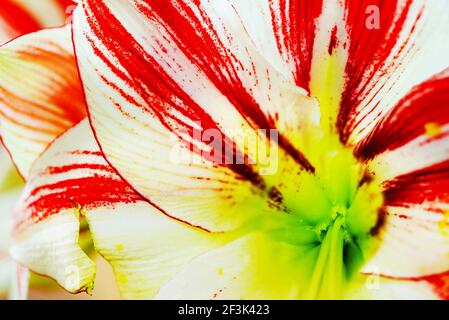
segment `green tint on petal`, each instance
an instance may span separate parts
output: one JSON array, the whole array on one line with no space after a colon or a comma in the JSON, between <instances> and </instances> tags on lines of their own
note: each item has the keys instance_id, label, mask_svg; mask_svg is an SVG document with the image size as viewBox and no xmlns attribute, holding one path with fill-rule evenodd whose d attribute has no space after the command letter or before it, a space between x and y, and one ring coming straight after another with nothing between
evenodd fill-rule
<instances>
[{"instance_id":1,"label":"green tint on petal","mask_svg":"<svg viewBox=\"0 0 449 320\"><path fill-rule=\"evenodd\" d=\"M315 299L340 299L345 297L347 290L351 288L360 270L374 252L377 245L377 238L372 235L382 212L383 200L382 192L378 182L367 171L364 165L356 160L349 148L343 146L334 134L314 128L304 133L313 143L307 151L307 155L316 170L313 174L306 171L296 172L293 165L289 167L288 159L280 159L280 169L278 173L267 178L269 187L279 190L282 195L281 213L274 215L258 215L241 230L241 234L262 233L268 236L269 241L260 244L252 250L270 252L269 248L275 243L280 247L263 257L259 257L258 264L287 263L288 267L279 274L273 274L273 284L269 279L260 280L277 292L279 283L292 283L288 298ZM260 237L258 241L263 242L265 238Z\"/></svg>"},{"instance_id":2,"label":"green tint on petal","mask_svg":"<svg viewBox=\"0 0 449 320\"><path fill-rule=\"evenodd\" d=\"M284 197L284 202L292 214L298 216L310 225L317 225L330 219L330 213L332 205L319 181L313 176L309 174L302 174L298 179L297 177L298 188L294 194L283 193Z\"/></svg>"}]
</instances>

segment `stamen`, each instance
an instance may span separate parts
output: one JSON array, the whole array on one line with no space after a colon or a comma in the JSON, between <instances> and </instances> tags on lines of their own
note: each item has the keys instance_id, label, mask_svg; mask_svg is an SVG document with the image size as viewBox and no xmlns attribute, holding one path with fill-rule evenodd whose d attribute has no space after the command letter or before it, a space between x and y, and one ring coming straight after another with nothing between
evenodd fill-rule
<instances>
[{"instance_id":1,"label":"stamen","mask_svg":"<svg viewBox=\"0 0 449 320\"><path fill-rule=\"evenodd\" d=\"M435 138L441 135L442 131L442 130L439 124L438 123L430 122L425 125L425 129L426 135L430 138Z\"/></svg>"}]
</instances>

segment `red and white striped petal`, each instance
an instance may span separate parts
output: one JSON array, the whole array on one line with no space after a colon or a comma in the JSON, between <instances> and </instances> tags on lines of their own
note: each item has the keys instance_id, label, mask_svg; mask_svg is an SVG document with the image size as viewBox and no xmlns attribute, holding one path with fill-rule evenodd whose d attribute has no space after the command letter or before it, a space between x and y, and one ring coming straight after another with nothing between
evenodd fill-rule
<instances>
[{"instance_id":1,"label":"red and white striped petal","mask_svg":"<svg viewBox=\"0 0 449 320\"><path fill-rule=\"evenodd\" d=\"M449 271L449 238L446 228L449 205L449 79L449 71L444 71L412 89L356 148L356 154L361 158L369 161L370 169L383 183L385 204L387 214L382 244L372 263L378 266L383 274L399 277L410 276L421 276Z\"/></svg>"},{"instance_id":2,"label":"red and white striped petal","mask_svg":"<svg viewBox=\"0 0 449 320\"><path fill-rule=\"evenodd\" d=\"M298 136L304 123L313 120L317 107L313 99L306 97L301 89L287 84L253 48L243 27L229 6L223 7L227 2L205 1L198 3L178 1L123 1L119 3L100 1L82 1L74 15L74 40L82 79L85 86L91 121L98 140L109 161L132 186L170 215L196 226L215 231L229 230L243 224L255 210L260 214L273 209L266 199L272 185L283 180L277 175L269 181L261 177L261 162L238 164L235 158L254 158L242 137L260 141L256 148L264 147L267 133L259 136L255 129L264 129L268 134L271 128L280 130L278 138L270 141L272 149L280 147L284 174L297 174L304 169L312 172L313 168L297 147L288 138ZM176 153L173 137L179 138L186 147ZM224 24L219 14L223 9L232 23ZM203 138L210 132L215 138ZM277 155L273 162L279 163ZM241 211L234 210L241 205Z\"/></svg>"},{"instance_id":3,"label":"red and white striped petal","mask_svg":"<svg viewBox=\"0 0 449 320\"><path fill-rule=\"evenodd\" d=\"M235 138L235 128L241 131L256 128L281 130L280 145L309 169L309 165L298 151L283 136L289 128L294 129L301 125L302 113L307 114L307 108L288 106L295 89L284 80L254 48L244 26L227 1L203 1L196 3L187 1L145 2L125 1L116 4L110 3L83 1L78 11L78 19L75 30L75 43L79 56L82 74L93 63L99 64L97 77L108 85L110 91L118 91L121 97L114 98L121 105L125 102L130 103L142 110L164 119L164 125L172 130L190 132L194 122L201 122L202 129L220 129L231 138ZM116 50L128 42L132 43L128 51ZM85 79L87 88L94 79ZM292 111L299 116L293 117L287 111ZM138 23L130 23L132 19L137 18ZM114 41L108 41L113 34ZM114 28L109 27L110 23L114 24ZM130 113L129 109L121 113ZM109 61L116 61L115 66Z\"/></svg>"},{"instance_id":4,"label":"red and white striped petal","mask_svg":"<svg viewBox=\"0 0 449 320\"><path fill-rule=\"evenodd\" d=\"M261 53L289 79L293 78L297 84L317 96L320 102L323 124L327 125L329 119L332 126L336 123L342 141L352 144L363 138L369 131L410 88L447 67L449 63L445 54L449 49L446 29L449 22L449 7L444 1L432 0L395 0L391 1L351 0L340 1L336 0L303 1L289 0L261 1L231 1Z\"/></svg>"},{"instance_id":5,"label":"red and white striped petal","mask_svg":"<svg viewBox=\"0 0 449 320\"><path fill-rule=\"evenodd\" d=\"M389 180L404 174L409 174L419 170L437 165L449 159L449 92L449 68L415 87L402 99L398 103L372 131L369 135L356 146L356 155L363 160L371 160L371 165L382 180Z\"/></svg>"},{"instance_id":6,"label":"red and white striped petal","mask_svg":"<svg viewBox=\"0 0 449 320\"><path fill-rule=\"evenodd\" d=\"M231 19L225 19L231 15L237 15L254 45L262 56L289 81L295 84L319 99L320 103L321 119L326 128L330 125L334 126L337 116L340 98L342 94L344 78L344 68L347 61L346 43L348 42L345 22L345 9L352 4L349 0L345 5L342 1L332 0L302 1L292 0L267 0L263 1L253 0L244 1L234 0L225 0L221 1L211 1L222 8L224 20L227 24L234 25ZM226 10L225 2L232 6L232 10Z\"/></svg>"},{"instance_id":7,"label":"red and white striped petal","mask_svg":"<svg viewBox=\"0 0 449 320\"><path fill-rule=\"evenodd\" d=\"M20 172L24 177L28 177L28 172L32 163L54 138L85 117L86 109L76 67L69 28L61 28L44 30L21 37L1 47L0 53L0 132L3 142Z\"/></svg>"},{"instance_id":8,"label":"red and white striped petal","mask_svg":"<svg viewBox=\"0 0 449 320\"><path fill-rule=\"evenodd\" d=\"M145 201L124 182L107 163L101 153L86 120L71 129L55 140L34 165L17 210L13 245L11 251L14 258L35 272L52 277L67 290L76 292L92 288L95 271L94 264L81 249L78 242L80 222L83 218L87 219L96 249L102 255L112 264L121 293L126 298L152 298L158 291L160 286L171 278L188 261L223 242L223 235L211 235L204 231L187 226L167 217Z\"/></svg>"},{"instance_id":9,"label":"red and white striped petal","mask_svg":"<svg viewBox=\"0 0 449 320\"><path fill-rule=\"evenodd\" d=\"M38 1L22 0L3 0L0 9L0 45L18 36L37 31L44 28L53 27L58 27L64 25L67 21L67 15L71 13L71 9L73 9L75 4L73 0L42 0Z\"/></svg>"},{"instance_id":10,"label":"red and white striped petal","mask_svg":"<svg viewBox=\"0 0 449 320\"><path fill-rule=\"evenodd\" d=\"M326 41L327 49L329 46L329 39L322 39L325 29L332 29L337 20L338 16L342 11L342 7L337 5L337 1L325 1L321 0L313 1L279 0L264 1L254 0L243 1L235 0L227 0L225 1L211 1L219 5L227 1L232 7L232 12L236 13L241 21L255 46L266 59L289 80L309 92L312 73L312 63L314 59L314 49ZM223 5L223 11L229 15ZM323 34L319 36L320 29ZM226 20L228 24L233 22Z\"/></svg>"},{"instance_id":11,"label":"red and white striped petal","mask_svg":"<svg viewBox=\"0 0 449 320\"><path fill-rule=\"evenodd\" d=\"M336 123L342 142L353 144L361 140L370 130L391 108L400 99L415 85L449 66L446 53L449 49L446 29L449 22L449 6L444 1L432 0L394 0L390 1L374 0L326 0L308 1L286 0L262 1L230 1L260 53L287 77L319 99L323 125L334 127Z\"/></svg>"},{"instance_id":12,"label":"red and white striped petal","mask_svg":"<svg viewBox=\"0 0 449 320\"><path fill-rule=\"evenodd\" d=\"M449 250L448 221L448 214L444 214L432 211L425 207L419 206L411 206L410 208L396 207L391 206L386 209L387 213L383 231L382 229L380 246L373 258L369 261L369 265L376 266L381 274L394 277L421 277L444 272L449 271ZM445 210L449 210L448 205Z\"/></svg>"},{"instance_id":13,"label":"red and white striped petal","mask_svg":"<svg viewBox=\"0 0 449 320\"><path fill-rule=\"evenodd\" d=\"M445 53L449 50L449 39L446 30L449 23L449 6L445 1L431 0L362 1L346 0L345 21L348 37L347 49L348 59L345 68L345 83L338 116L337 123L341 140L350 144L360 141L393 107L412 87L424 81L433 75L449 67L449 61Z\"/></svg>"}]
</instances>

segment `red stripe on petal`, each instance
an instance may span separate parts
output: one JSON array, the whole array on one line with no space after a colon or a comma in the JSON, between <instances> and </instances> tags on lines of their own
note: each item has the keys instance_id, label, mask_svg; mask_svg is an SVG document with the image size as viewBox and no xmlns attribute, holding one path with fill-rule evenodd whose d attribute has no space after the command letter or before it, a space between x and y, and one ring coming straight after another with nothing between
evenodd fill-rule
<instances>
[{"instance_id":1,"label":"red stripe on petal","mask_svg":"<svg viewBox=\"0 0 449 320\"><path fill-rule=\"evenodd\" d=\"M2 46L1 51L2 58L0 92L0 132L5 146L10 152L13 159L22 175L26 177L33 162L54 138L86 117L86 107L71 45L69 28L43 30L20 37Z\"/></svg>"},{"instance_id":2,"label":"red stripe on petal","mask_svg":"<svg viewBox=\"0 0 449 320\"><path fill-rule=\"evenodd\" d=\"M332 55L337 46L338 43L337 38L337 33L338 29L337 26L334 26L333 30L332 28L331 38L328 49L328 54L331 55Z\"/></svg>"},{"instance_id":3,"label":"red stripe on petal","mask_svg":"<svg viewBox=\"0 0 449 320\"><path fill-rule=\"evenodd\" d=\"M183 117L201 125L201 130L213 129L221 133L222 141L225 150L233 150L236 157L241 159L245 157L226 136L209 114L204 111L159 64L152 56L148 54L111 12L104 2L91 2L87 1L83 3L89 25L95 35L126 71L127 75L115 65L98 49L94 39L90 39L92 47L99 58L123 81L142 97L146 103L141 108L159 120L166 127L180 136L187 133L195 140L195 131L190 125L180 120L179 113ZM213 28L199 21L190 7L182 2L175 4L170 1L162 2L148 1L145 5L136 5L150 21L156 21L163 26L190 61L206 74L224 96L230 100L247 121L254 126L265 129L273 129L273 119L268 119L254 99L245 89L237 74L232 55L222 53L223 48L217 37L212 36ZM279 145L307 170L313 171L313 167L302 154L284 137L279 136ZM247 165L231 165L231 169L257 184L262 184L260 177ZM234 163L227 158L228 153L223 153L222 163ZM122 91L118 91L128 102L130 97ZM191 150L197 151L192 144ZM211 154L210 161L215 157ZM266 130L268 136L271 130ZM208 17L201 17L207 21ZM128 50L121 50L124 46Z\"/></svg>"},{"instance_id":4,"label":"red stripe on petal","mask_svg":"<svg viewBox=\"0 0 449 320\"><path fill-rule=\"evenodd\" d=\"M429 283L434 289L434 290L442 299L449 300L449 271L444 273L425 277L421 280L423 280Z\"/></svg>"},{"instance_id":5,"label":"red stripe on petal","mask_svg":"<svg viewBox=\"0 0 449 320\"><path fill-rule=\"evenodd\" d=\"M186 133L195 139L195 132L193 127L180 121L178 117L172 114L176 112L202 125L202 130L213 129L222 134L224 150L233 150L237 157L243 157L214 121L159 65L134 39L109 10L105 4L97 1L91 5L84 3L86 11L90 13L89 24L95 34L126 70L129 75L126 75L118 69L116 65L103 55L100 50L96 49L96 45L93 40L91 44L97 56L122 80L137 92L148 104L139 106L158 119L162 124L172 131L178 134ZM257 184L262 184L260 177L247 165L232 165L232 169ZM132 98L122 90L118 91L126 100L133 102ZM221 163L234 163L226 158L227 154L223 153ZM190 149L199 152L194 145L189 144ZM208 160L213 160L215 155L211 152ZM125 43L127 50L121 50ZM118 87L110 83L114 88Z\"/></svg>"},{"instance_id":6,"label":"red stripe on petal","mask_svg":"<svg viewBox=\"0 0 449 320\"><path fill-rule=\"evenodd\" d=\"M393 180L385 182L384 185L385 204L391 206L409 207L416 204L421 204L428 203L427 205L431 206L430 202L438 202L449 203L449 160L444 162L407 174L398 177ZM439 210L439 209L430 207L429 209Z\"/></svg>"},{"instance_id":7,"label":"red stripe on petal","mask_svg":"<svg viewBox=\"0 0 449 320\"><path fill-rule=\"evenodd\" d=\"M213 24L210 19L202 10L200 1L194 0L194 7L199 10L203 22L200 20L189 4L182 1L146 1L147 6L139 5L138 8L146 15L149 20L155 20L160 22L168 31L177 45L191 62L198 66L215 85L224 96L226 96L245 118L253 122L260 128L268 129L272 126L253 97L247 91L238 76L236 65L240 63L227 49L221 41L214 28Z\"/></svg>"},{"instance_id":8,"label":"red stripe on petal","mask_svg":"<svg viewBox=\"0 0 449 320\"><path fill-rule=\"evenodd\" d=\"M86 117L86 112L84 103L84 99L79 81L74 57L72 52L64 52L63 50L56 52L35 47L30 46L26 51L18 51L17 54L19 59L24 62L35 63L53 72L53 81L51 82L56 90L52 91L47 97L51 106L56 106L58 109L52 108L46 110L44 105L40 106L43 111L54 112L57 117L65 122L69 122L69 126L79 122ZM59 44L53 44L57 49ZM63 129L67 129L67 123Z\"/></svg>"},{"instance_id":9,"label":"red stripe on petal","mask_svg":"<svg viewBox=\"0 0 449 320\"><path fill-rule=\"evenodd\" d=\"M422 135L426 134L426 126L433 124L437 126L443 126L449 123L449 78L442 76L448 73L446 71L441 74L420 85L416 86L411 92L398 103L385 119L380 122L375 128L356 148L356 155L360 158L367 160L371 159L384 152L394 150L404 145ZM434 139L438 139L442 137L443 133L433 136L429 136L429 142Z\"/></svg>"},{"instance_id":10,"label":"red stripe on petal","mask_svg":"<svg viewBox=\"0 0 449 320\"><path fill-rule=\"evenodd\" d=\"M209 17L205 14L200 1L196 0L190 2L176 1L158 1L146 0L146 6L138 5L139 9L151 20L160 21L171 35L173 39L189 60L197 66L214 84L217 88L234 106L248 122L258 128L266 130L268 139L270 129L276 129L274 125L275 119L267 117L260 106L239 78L237 68L243 68L240 62L221 41ZM301 152L297 149L281 134L277 142L296 162L300 164L308 171L314 171L313 167ZM192 2L199 13L200 19L192 8ZM309 57L309 71L312 57Z\"/></svg>"},{"instance_id":11,"label":"red stripe on petal","mask_svg":"<svg viewBox=\"0 0 449 320\"><path fill-rule=\"evenodd\" d=\"M310 86L312 58L317 25L315 21L323 11L323 0L306 1L298 0L279 0L277 1L270 1L270 6L273 24L273 28L277 43L278 49L285 58L287 62L292 62L295 66L295 78L296 84L310 92Z\"/></svg>"},{"instance_id":12,"label":"red stripe on petal","mask_svg":"<svg viewBox=\"0 0 449 320\"><path fill-rule=\"evenodd\" d=\"M88 124L84 121L57 139L39 159L35 165L39 166L33 170L17 210L18 214L16 218L16 230L20 229L39 222L63 211L73 209L91 210L102 207L112 207L116 204L127 204L144 200L127 183L120 178L104 159L102 153L93 149L74 149L71 145L82 135L83 142L78 144L87 144L93 148L97 148L90 133Z\"/></svg>"},{"instance_id":13,"label":"red stripe on petal","mask_svg":"<svg viewBox=\"0 0 449 320\"><path fill-rule=\"evenodd\" d=\"M32 15L14 1L10 0L2 0L0 8L0 16L6 23L17 35L24 34L39 30L42 26Z\"/></svg>"},{"instance_id":14,"label":"red stripe on petal","mask_svg":"<svg viewBox=\"0 0 449 320\"><path fill-rule=\"evenodd\" d=\"M36 223L53 215L65 210L79 207L87 210L91 210L99 207L112 206L116 203L134 203L143 199L136 194L130 186L118 178L104 175L107 172L109 176L111 173L106 171L109 167L103 166L101 173L85 178L71 179L41 186L35 189L30 193L30 197L37 197L38 199L30 203L27 207L28 214L26 220L31 219ZM60 173L74 169L67 169L57 168ZM89 169L89 166L81 166L85 170Z\"/></svg>"},{"instance_id":15,"label":"red stripe on petal","mask_svg":"<svg viewBox=\"0 0 449 320\"><path fill-rule=\"evenodd\" d=\"M137 4L138 9L151 21L156 21L162 25L186 57L201 70L216 87L234 106L245 119L253 126L266 130L268 138L270 129L275 129L274 125L275 119L268 118L239 78L237 68L242 67L239 62L221 42L209 18L203 12L199 1L193 1L194 5L201 14L201 21L191 7L192 3L165 1L146 1L144 6ZM164 86L150 89L166 103L155 104L150 102L151 110L162 122L167 124L167 117L175 111L192 120L201 122L203 129L218 129L217 125L210 116L205 113L166 73L153 58L148 55L109 11L105 5L97 2L88 8L92 14L91 27L104 43L108 50L116 55L119 61L128 72L134 73L139 81L134 82L132 87L141 92L146 101L150 101L148 94L143 92L142 88L152 83L155 87L159 81L164 80ZM313 167L301 152L297 150L284 136L279 135L279 145L296 161L309 171L314 171ZM124 43L128 41L128 47L134 54L117 51L114 40ZM110 32L116 34L113 41L109 41L106 34ZM183 102L184 108L179 107L178 98ZM183 127L192 136L191 128ZM108 25L114 20L114 29ZM177 121L175 117L171 117L171 121ZM148 71L143 73L141 67ZM230 142L224 139L225 144ZM175 129L170 125L171 130Z\"/></svg>"},{"instance_id":16,"label":"red stripe on petal","mask_svg":"<svg viewBox=\"0 0 449 320\"><path fill-rule=\"evenodd\" d=\"M376 0L346 0L346 24L349 38L348 59L345 72L347 79L342 97L341 106L336 124L340 133L341 140L346 143L352 131L358 124L355 116L359 104L376 85L376 81L373 81L376 74L380 72L384 74L394 72L395 64L387 65L386 60L391 56L393 49L399 41L399 37L408 14L412 1L408 0L401 3L397 0L388 1ZM375 11L371 12L368 8L378 8L378 25L374 22L368 27L369 14L377 15Z\"/></svg>"},{"instance_id":17,"label":"red stripe on petal","mask_svg":"<svg viewBox=\"0 0 449 320\"><path fill-rule=\"evenodd\" d=\"M381 276L384 278L394 280L404 281L423 282L427 282L431 286L433 290L440 298L445 300L449 300L449 271L420 277L394 277L382 274Z\"/></svg>"}]
</instances>

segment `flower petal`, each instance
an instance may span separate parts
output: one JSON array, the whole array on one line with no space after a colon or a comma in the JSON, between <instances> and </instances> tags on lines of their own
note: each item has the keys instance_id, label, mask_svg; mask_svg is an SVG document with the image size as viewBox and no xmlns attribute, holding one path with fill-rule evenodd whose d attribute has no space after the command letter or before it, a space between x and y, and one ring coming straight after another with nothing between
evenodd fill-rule
<instances>
[{"instance_id":1,"label":"flower petal","mask_svg":"<svg viewBox=\"0 0 449 320\"><path fill-rule=\"evenodd\" d=\"M252 46L244 27L227 1L205 1L194 3L186 1L144 2L129 1L115 5L107 3L95 5L83 0L75 30L75 44L80 52L80 59L84 61L87 54L103 66L98 72L108 81L111 88L119 87L123 96L123 86L131 87L135 93L123 98L143 109L149 104L146 110L165 120L166 126L179 131L195 121L201 121L201 126L205 129L219 128L229 134L230 129L248 130L252 128L276 129L275 122L290 121L296 117L288 117L284 105L287 98L282 96L287 86L281 75L274 71ZM308 170L311 166L283 135L288 133L280 132L279 144ZM130 41L129 52L133 52L134 62L128 61L129 53L115 49ZM128 15L123 14L124 10L139 17L139 24L131 24ZM147 72L139 72L135 64L140 63ZM81 61L81 73L86 72L87 64ZM106 15L115 28L107 27ZM118 62L116 66L110 65L109 57ZM165 86L155 85L163 78ZM114 73L119 78L113 78L105 72ZM115 33L115 41L106 40ZM86 87L93 79L86 79ZM126 74L130 75L134 80L127 79ZM117 86L117 80L124 82ZM160 101L149 101L156 98ZM148 83L154 83L151 88ZM179 101L173 101L175 96Z\"/></svg>"},{"instance_id":2,"label":"flower petal","mask_svg":"<svg viewBox=\"0 0 449 320\"><path fill-rule=\"evenodd\" d=\"M10 153L21 174L26 177L32 163L54 138L85 117L86 113L83 95L76 68L70 36L70 29L66 28L50 29L27 35L17 39L5 45L0 48L0 132L4 144Z\"/></svg>"},{"instance_id":3,"label":"flower petal","mask_svg":"<svg viewBox=\"0 0 449 320\"><path fill-rule=\"evenodd\" d=\"M52 277L63 287L70 292L90 291L93 287L93 281L95 274L95 265L87 256L78 245L80 223L74 210L71 212L66 212L52 217L36 224L15 232L11 253L13 258L29 268L36 273Z\"/></svg>"},{"instance_id":4,"label":"flower petal","mask_svg":"<svg viewBox=\"0 0 449 320\"><path fill-rule=\"evenodd\" d=\"M215 235L186 225L166 216L147 203L142 201L138 203L118 207L113 211L109 209L99 209L87 212L86 216L88 220L97 251L109 261L113 268L117 283L123 298L128 299L153 299L159 291L160 287L173 278L180 269L196 257L225 243L227 236L219 234Z\"/></svg>"},{"instance_id":5,"label":"flower petal","mask_svg":"<svg viewBox=\"0 0 449 320\"><path fill-rule=\"evenodd\" d=\"M215 235L187 226L167 217L145 201L126 184L105 161L96 143L86 119L56 139L35 163L18 209L15 226L12 253L15 258L35 272L49 276L57 280L63 287L72 292L91 289L95 270L93 263L80 249L78 241L80 221L85 218L88 222L96 250L110 262L114 270L121 293L126 298L152 298L157 292L160 286L171 278L184 263L222 243L224 236Z\"/></svg>"},{"instance_id":6,"label":"flower petal","mask_svg":"<svg viewBox=\"0 0 449 320\"><path fill-rule=\"evenodd\" d=\"M3 0L0 9L0 45L16 37L39 30L43 28L63 26L66 21L66 14L69 14L68 8L75 3L71 0L40 0L40 2L23 0Z\"/></svg>"},{"instance_id":7,"label":"flower petal","mask_svg":"<svg viewBox=\"0 0 449 320\"><path fill-rule=\"evenodd\" d=\"M69 291L76 292L91 289L95 272L95 265L82 250L79 245L80 220L82 216L83 210L93 209L99 206L112 206L118 202L133 202L141 199L130 188L115 175L105 162L94 141L87 124L74 136L69 134L73 129L56 139L44 153L40 156L33 166L17 211L11 252L14 258L35 272L53 277L58 283ZM79 140L80 149L74 149L73 139L88 138Z\"/></svg>"},{"instance_id":8,"label":"flower petal","mask_svg":"<svg viewBox=\"0 0 449 320\"><path fill-rule=\"evenodd\" d=\"M241 225L256 211L260 214L273 211L277 191L271 187L277 183L281 184L283 174L299 175L303 171L313 171L313 167L283 132L293 129L293 137L299 137L301 125L313 118L313 110L317 111L315 101L305 96L299 88L288 86L268 64L260 63L261 59L248 43L243 27L237 23L231 24L237 31L225 29L217 13L223 10L236 22L238 17L232 17L232 10L218 7L218 2L205 1L198 4L183 2L126 1L118 3L82 1L75 14L74 27L74 40L82 78L90 111L90 118L97 138L108 160L130 184L168 214L190 224L214 231L225 231ZM270 139L270 151L280 147L279 156L271 152L268 165L282 163L283 167L263 168L264 163L257 158ZM249 152L246 138L259 141L254 152ZM177 137L185 147L175 154L173 137ZM279 129L278 139L271 137L271 128ZM196 39L197 43L190 46L181 39ZM230 33L240 40L233 42L224 36ZM231 57L220 52L225 49L236 53ZM179 157L189 159L186 164L177 161ZM296 109L299 115L291 116L288 112ZM204 49L204 62L197 52ZM263 134L255 131L255 127L266 130ZM264 169L270 177L262 177ZM277 79L268 78L265 71ZM212 133L213 138L203 138ZM241 205L242 211L234 210ZM209 33L219 34L213 37ZM232 44L237 48L228 48Z\"/></svg>"},{"instance_id":9,"label":"flower petal","mask_svg":"<svg viewBox=\"0 0 449 320\"><path fill-rule=\"evenodd\" d=\"M421 0L414 1L404 0L383 1L379 0L334 0L302 1L290 0L254 1L230 1L257 48L286 78L292 80L318 98L320 105L323 127L331 126L334 131L336 125L342 141L351 144L360 141L406 92L430 76L446 68L449 64L445 53L449 48L446 27L449 22L449 9L444 2Z\"/></svg>"},{"instance_id":10,"label":"flower petal","mask_svg":"<svg viewBox=\"0 0 449 320\"><path fill-rule=\"evenodd\" d=\"M399 176L384 183L384 195L387 215L382 237L383 241L377 254L374 258L374 262L382 268L382 273L394 276L420 276L443 272L449 269L449 178L449 160Z\"/></svg>"},{"instance_id":11,"label":"flower petal","mask_svg":"<svg viewBox=\"0 0 449 320\"><path fill-rule=\"evenodd\" d=\"M276 0L267 1L253 0L244 1L228 0L233 9L232 12L236 12L252 41L260 53L278 70L288 79L307 91L310 92L310 81L315 40L318 25L316 20L323 12L323 0L314 1ZM219 5L225 1L213 1ZM228 25L233 21L225 20Z\"/></svg>"},{"instance_id":12,"label":"flower petal","mask_svg":"<svg viewBox=\"0 0 449 320\"><path fill-rule=\"evenodd\" d=\"M447 217L440 213L431 211L424 207L414 206L409 208L391 207L387 207L386 211L388 212L381 235L381 242L377 252L369 262L369 265L376 266L381 274L394 277L419 277L444 272L448 270L449 262L449 238L446 229Z\"/></svg>"},{"instance_id":13,"label":"flower petal","mask_svg":"<svg viewBox=\"0 0 449 320\"><path fill-rule=\"evenodd\" d=\"M449 238L445 232L446 217L445 213L449 208L449 111L449 70L446 70L412 89L375 127L371 133L357 145L355 154L361 159L367 161L371 170L382 182L387 216L382 236L383 241L372 263L382 269L381 273L392 276L422 276L447 271L449 267Z\"/></svg>"},{"instance_id":14,"label":"flower petal","mask_svg":"<svg viewBox=\"0 0 449 320\"><path fill-rule=\"evenodd\" d=\"M449 300L449 272L444 272L446 273L437 274L424 277L416 279L412 279L415 281L424 281L431 285L434 291L438 294L440 298L447 300Z\"/></svg>"},{"instance_id":15,"label":"flower petal","mask_svg":"<svg viewBox=\"0 0 449 320\"><path fill-rule=\"evenodd\" d=\"M320 103L323 125L336 125L342 141L352 144L363 138L370 130L410 88L447 67L448 63L445 52L449 50L446 27L449 22L449 9L444 2L420 0L416 1L402 0L385 1L377 0L332 0L314 1L277 0L273 1L261 1L251 6L249 0L242 4L234 4L257 46L270 61L290 79L288 73L292 74L296 83L316 96ZM273 33L280 56L273 53ZM259 25L256 29L254 21L259 21Z\"/></svg>"},{"instance_id":16,"label":"flower petal","mask_svg":"<svg viewBox=\"0 0 449 320\"><path fill-rule=\"evenodd\" d=\"M305 276L301 269L295 268L293 263L304 253L295 246L267 241L266 237L256 234L252 234L234 241L224 246L198 257L185 267L169 282L162 288L156 299L195 299L199 300L224 299L295 299L302 290L301 281Z\"/></svg>"},{"instance_id":17,"label":"flower petal","mask_svg":"<svg viewBox=\"0 0 449 320\"><path fill-rule=\"evenodd\" d=\"M414 86L425 80L434 74L443 70L449 66L449 62L445 53L449 50L446 28L449 22L449 8L446 3L439 1L410 1L406 0L388 1L355 1L347 0L345 11L345 21L348 37L348 57L345 69L345 83L340 102L340 107L337 122L341 140L351 144L361 140L404 95Z\"/></svg>"},{"instance_id":18,"label":"flower petal","mask_svg":"<svg viewBox=\"0 0 449 320\"><path fill-rule=\"evenodd\" d=\"M449 145L448 141L449 131L449 114L448 110L449 104L449 69L416 86L400 101L372 131L368 136L357 145L356 154L360 159L371 160L373 169L380 175L382 180L387 180L425 168L429 168L449 159Z\"/></svg>"}]
</instances>

